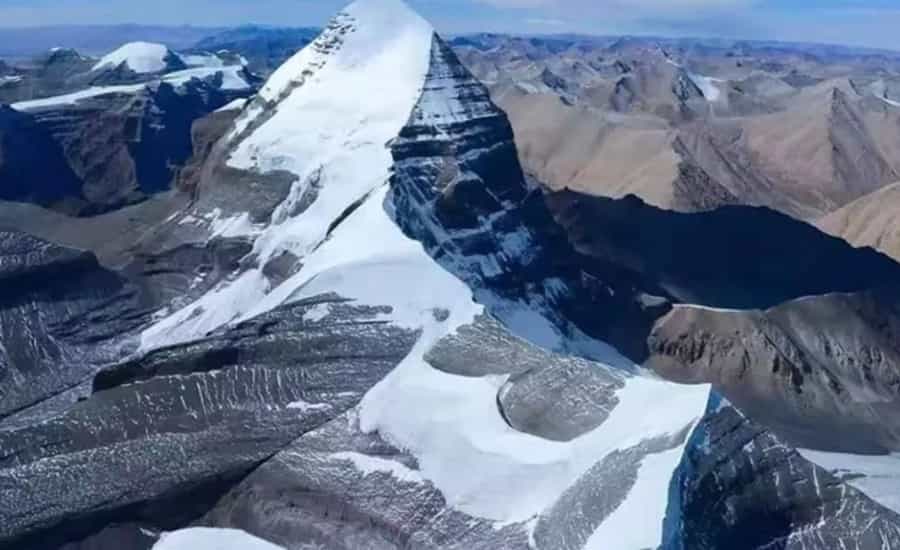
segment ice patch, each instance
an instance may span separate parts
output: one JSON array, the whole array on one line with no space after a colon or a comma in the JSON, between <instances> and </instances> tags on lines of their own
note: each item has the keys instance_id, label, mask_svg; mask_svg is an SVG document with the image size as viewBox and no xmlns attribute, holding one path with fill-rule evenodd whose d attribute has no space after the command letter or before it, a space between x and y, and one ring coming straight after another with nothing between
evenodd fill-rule
<instances>
[{"instance_id":1,"label":"ice patch","mask_svg":"<svg viewBox=\"0 0 900 550\"><path fill-rule=\"evenodd\" d=\"M220 68L205 67L182 70L166 74L161 80L177 87L185 84L193 79L203 80L216 77L221 74L222 78L222 82L220 89L228 91L242 91L249 90L251 86L244 77L243 67L234 65Z\"/></svg>"},{"instance_id":2,"label":"ice patch","mask_svg":"<svg viewBox=\"0 0 900 550\"><path fill-rule=\"evenodd\" d=\"M284 550L283 548L253 536L243 531L233 529L213 528L191 528L163 534L158 542L153 546L152 550Z\"/></svg>"},{"instance_id":3,"label":"ice patch","mask_svg":"<svg viewBox=\"0 0 900 550\"><path fill-rule=\"evenodd\" d=\"M235 111L243 109L249 100L244 98L239 98L232 101L220 108L215 111L217 112Z\"/></svg>"},{"instance_id":4,"label":"ice patch","mask_svg":"<svg viewBox=\"0 0 900 550\"><path fill-rule=\"evenodd\" d=\"M309 412L329 410L333 407L329 404L325 403L312 404L302 400L298 400L288 404L286 408L293 410L298 410L302 412Z\"/></svg>"},{"instance_id":5,"label":"ice patch","mask_svg":"<svg viewBox=\"0 0 900 550\"><path fill-rule=\"evenodd\" d=\"M307 322L316 323L327 317L330 313L330 306L326 303L321 303L310 308L303 316L303 320Z\"/></svg>"},{"instance_id":6,"label":"ice patch","mask_svg":"<svg viewBox=\"0 0 900 550\"><path fill-rule=\"evenodd\" d=\"M75 104L80 101L91 98L114 94L134 94L144 89L147 84L135 84L133 85L101 86L95 86L73 93L40 99L20 102L11 105L14 109L25 112L44 108Z\"/></svg>"},{"instance_id":7,"label":"ice patch","mask_svg":"<svg viewBox=\"0 0 900 550\"><path fill-rule=\"evenodd\" d=\"M225 67L225 61L221 58L215 55L209 54L198 54L188 55L182 54L178 56L186 66L190 68L198 67L217 68Z\"/></svg>"},{"instance_id":8,"label":"ice patch","mask_svg":"<svg viewBox=\"0 0 900 550\"><path fill-rule=\"evenodd\" d=\"M235 238L240 237L249 237L259 234L262 230L261 226L253 225L248 212L243 213L227 218L222 218L217 215L210 224L211 237ZM187 217L180 223L186 223L185 220L190 219Z\"/></svg>"},{"instance_id":9,"label":"ice patch","mask_svg":"<svg viewBox=\"0 0 900 550\"><path fill-rule=\"evenodd\" d=\"M354 452L342 452L332 454L329 458L333 460L347 461L353 464L356 469L360 472L367 475L375 473L386 473L403 482L416 483L421 483L424 481L419 473L396 461L370 456Z\"/></svg>"},{"instance_id":10,"label":"ice patch","mask_svg":"<svg viewBox=\"0 0 900 550\"><path fill-rule=\"evenodd\" d=\"M673 305L673 309L690 309L699 310L722 313L739 313L746 310L733 309L729 308L721 308L696 304L688 304L681 303Z\"/></svg>"},{"instance_id":11,"label":"ice patch","mask_svg":"<svg viewBox=\"0 0 900 550\"><path fill-rule=\"evenodd\" d=\"M692 81L700 90L707 101L712 102L718 101L721 97L721 91L717 83L722 83L726 81L721 79L695 74L696 73L688 73L688 74Z\"/></svg>"},{"instance_id":12,"label":"ice patch","mask_svg":"<svg viewBox=\"0 0 900 550\"><path fill-rule=\"evenodd\" d=\"M878 80L871 84L870 88L871 94L887 104L896 107L900 107L900 102L892 99L888 97L888 88L886 82L883 80Z\"/></svg>"},{"instance_id":13,"label":"ice patch","mask_svg":"<svg viewBox=\"0 0 900 550\"><path fill-rule=\"evenodd\" d=\"M73 93L34 100L25 101L12 104L13 108L23 112L65 105L72 105L87 99L114 94L135 94L158 82L165 82L177 87L181 86L196 78L201 80L214 77L219 74L223 75L221 89L231 91L242 91L249 90L251 86L243 77L242 68L238 66L231 66L220 69L210 68L189 69L166 74L161 79L146 83L127 85L95 86Z\"/></svg>"}]
</instances>

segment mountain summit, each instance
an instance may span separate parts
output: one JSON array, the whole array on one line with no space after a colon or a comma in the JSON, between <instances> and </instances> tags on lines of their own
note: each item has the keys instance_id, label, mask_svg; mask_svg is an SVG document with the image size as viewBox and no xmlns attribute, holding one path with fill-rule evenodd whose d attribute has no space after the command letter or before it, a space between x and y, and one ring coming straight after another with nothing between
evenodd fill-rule
<instances>
[{"instance_id":1,"label":"mountain summit","mask_svg":"<svg viewBox=\"0 0 900 550\"><path fill-rule=\"evenodd\" d=\"M124 45L100 59L94 67L93 71L112 70L123 67L138 74L153 73L159 73L186 68L178 56L168 49L165 45L145 42L131 42Z\"/></svg>"}]
</instances>

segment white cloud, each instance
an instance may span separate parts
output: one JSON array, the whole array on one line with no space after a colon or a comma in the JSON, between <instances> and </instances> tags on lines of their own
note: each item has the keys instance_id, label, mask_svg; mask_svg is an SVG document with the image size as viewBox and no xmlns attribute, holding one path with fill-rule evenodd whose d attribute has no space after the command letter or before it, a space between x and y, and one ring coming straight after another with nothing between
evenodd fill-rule
<instances>
[{"instance_id":1,"label":"white cloud","mask_svg":"<svg viewBox=\"0 0 900 550\"><path fill-rule=\"evenodd\" d=\"M528 25L545 26L557 26L555 27L563 26L567 24L567 22L561 19L543 18L530 18L525 21Z\"/></svg>"}]
</instances>

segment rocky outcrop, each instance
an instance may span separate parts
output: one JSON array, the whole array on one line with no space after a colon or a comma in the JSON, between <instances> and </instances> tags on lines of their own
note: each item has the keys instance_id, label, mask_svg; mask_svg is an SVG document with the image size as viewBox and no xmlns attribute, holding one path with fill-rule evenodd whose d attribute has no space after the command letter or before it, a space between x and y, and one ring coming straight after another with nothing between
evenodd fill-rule
<instances>
[{"instance_id":1,"label":"rocky outcrop","mask_svg":"<svg viewBox=\"0 0 900 550\"><path fill-rule=\"evenodd\" d=\"M497 406L505 421L516 430L554 441L570 441L600 426L619 402L615 392L624 386L622 376L583 359L552 353L517 338L497 320L487 315L481 315L472 324L461 327L457 332L439 341L425 356L429 364L440 371L455 375L477 377L488 375L510 376L497 393Z\"/></svg>"},{"instance_id":2,"label":"rocky outcrop","mask_svg":"<svg viewBox=\"0 0 900 550\"><path fill-rule=\"evenodd\" d=\"M325 424L353 406L408 353L417 335L376 320L382 309L354 306L335 296L322 296L292 304L203 340L158 351L103 372L94 381L92 394L49 422L0 432L0 484L6 496L0 503L0 548L51 548L97 534L112 523L143 522L158 528L184 524L207 510L213 501L246 473L303 434Z\"/></svg>"},{"instance_id":3,"label":"rocky outcrop","mask_svg":"<svg viewBox=\"0 0 900 550\"><path fill-rule=\"evenodd\" d=\"M228 102L229 96L203 82L194 82L178 88L164 82L135 94L116 94L83 100L74 105L63 105L32 111L37 123L60 143L69 164L81 183L78 214L92 215L144 200L147 196L170 189L178 169L192 156L191 123Z\"/></svg>"},{"instance_id":4,"label":"rocky outcrop","mask_svg":"<svg viewBox=\"0 0 900 550\"><path fill-rule=\"evenodd\" d=\"M17 78L0 86L0 103L11 103L62 94L76 89L88 87L90 83L85 76L90 70L93 65L94 61L69 48L55 48L39 56L28 67L16 69Z\"/></svg>"},{"instance_id":5,"label":"rocky outcrop","mask_svg":"<svg viewBox=\"0 0 900 550\"><path fill-rule=\"evenodd\" d=\"M120 357L121 336L131 333L148 320L149 316L140 289L118 274L102 268L92 254L62 247L16 232L0 232L0 370L0 427L35 421L41 417L69 404L85 392L84 386L101 366Z\"/></svg>"},{"instance_id":6,"label":"rocky outcrop","mask_svg":"<svg viewBox=\"0 0 900 550\"><path fill-rule=\"evenodd\" d=\"M40 125L33 116L19 112L5 106L0 106L0 200L32 202L44 206L61 205L65 199L78 199L80 195L80 181L67 162L62 149L48 130Z\"/></svg>"},{"instance_id":7,"label":"rocky outcrop","mask_svg":"<svg viewBox=\"0 0 900 550\"><path fill-rule=\"evenodd\" d=\"M895 288L852 294L836 294L798 299L764 311L720 311L687 306L676 308L656 324L648 342L651 354L648 364L666 378L685 383L710 383L751 418L771 428L789 443L797 446L844 452L881 453L900 449L900 426L897 415L900 384L900 295Z\"/></svg>"},{"instance_id":8,"label":"rocky outcrop","mask_svg":"<svg viewBox=\"0 0 900 550\"><path fill-rule=\"evenodd\" d=\"M713 550L723 548L761 549L766 548L784 548L790 550L827 550L835 548L891 548L900 544L900 516L882 507L820 467L811 463L727 403L715 401L707 415L695 430L672 488L673 495L667 520L668 539L663 547L669 549Z\"/></svg>"},{"instance_id":9,"label":"rocky outcrop","mask_svg":"<svg viewBox=\"0 0 900 550\"><path fill-rule=\"evenodd\" d=\"M227 134L239 113L239 110L219 110L194 121L191 128L192 156L178 174L176 183L176 187L181 190L194 190L199 185L204 165L208 163L217 142Z\"/></svg>"}]
</instances>

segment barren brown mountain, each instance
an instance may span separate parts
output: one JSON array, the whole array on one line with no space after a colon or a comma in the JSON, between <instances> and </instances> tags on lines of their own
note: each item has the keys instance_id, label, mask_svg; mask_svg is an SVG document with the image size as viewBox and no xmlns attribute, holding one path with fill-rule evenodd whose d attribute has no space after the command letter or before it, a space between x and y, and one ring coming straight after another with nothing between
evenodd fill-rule
<instances>
[{"instance_id":1,"label":"barren brown mountain","mask_svg":"<svg viewBox=\"0 0 900 550\"><path fill-rule=\"evenodd\" d=\"M900 260L900 183L895 183L849 204L819 220L816 225L824 231L843 238L858 247L869 246Z\"/></svg>"},{"instance_id":2,"label":"barren brown mountain","mask_svg":"<svg viewBox=\"0 0 900 550\"><path fill-rule=\"evenodd\" d=\"M464 45L458 47L469 66L491 85L492 96L511 118L524 168L548 187L614 197L636 194L656 206L686 212L706 210L728 204L765 205L809 222L900 179L900 103L890 98L895 78L878 76L891 69L876 69L861 61L819 59L812 56L748 54L740 51L668 50L648 40L633 39L626 44L596 44L540 49L536 43L508 40L485 49Z\"/></svg>"}]
</instances>

